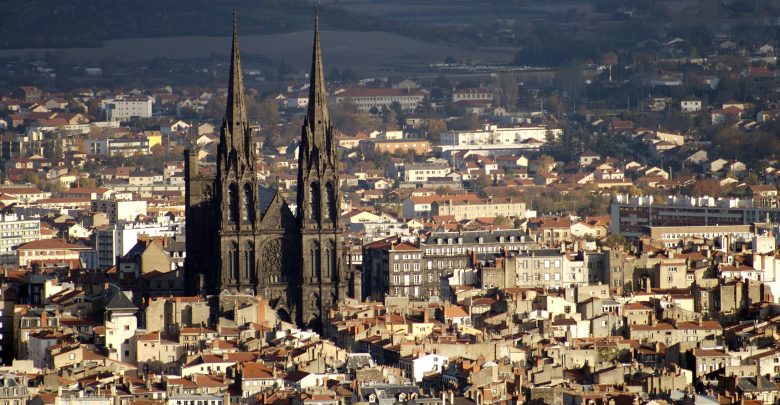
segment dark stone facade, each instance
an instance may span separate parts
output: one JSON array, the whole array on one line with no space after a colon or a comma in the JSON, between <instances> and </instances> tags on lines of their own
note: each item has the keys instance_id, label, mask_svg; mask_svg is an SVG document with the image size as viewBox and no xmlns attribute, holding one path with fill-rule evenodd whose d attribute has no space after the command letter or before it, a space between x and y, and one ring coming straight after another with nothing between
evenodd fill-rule
<instances>
[{"instance_id":1,"label":"dark stone facade","mask_svg":"<svg viewBox=\"0 0 780 405\"><path fill-rule=\"evenodd\" d=\"M226 112L221 129L216 175L200 173L196 150L186 150L185 155L187 257L185 264L188 281L195 294L218 294L222 297L258 294L266 298L282 319L319 331L330 307L347 294L349 280L341 237L339 214L338 160L334 128L330 125L318 32L316 22L308 110L301 133L296 204L296 214L292 211L281 192L261 186L256 175L254 149L251 144L252 130L247 120L237 36L234 23L232 58ZM233 305L220 303L222 309Z\"/></svg>"}]
</instances>

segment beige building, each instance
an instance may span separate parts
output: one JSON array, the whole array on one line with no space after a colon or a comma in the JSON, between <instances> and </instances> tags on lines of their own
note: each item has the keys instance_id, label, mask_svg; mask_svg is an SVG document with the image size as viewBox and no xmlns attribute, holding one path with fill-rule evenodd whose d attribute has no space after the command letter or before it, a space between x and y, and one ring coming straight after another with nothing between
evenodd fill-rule
<instances>
[{"instance_id":1,"label":"beige building","mask_svg":"<svg viewBox=\"0 0 780 405\"><path fill-rule=\"evenodd\" d=\"M641 342L660 342L670 346L682 342L696 342L704 340L709 337L722 335L723 328L718 321L699 321L697 322L681 322L673 323L660 322L653 325L629 325L629 338L638 340Z\"/></svg>"},{"instance_id":2,"label":"beige building","mask_svg":"<svg viewBox=\"0 0 780 405\"><path fill-rule=\"evenodd\" d=\"M503 216L508 218L513 217L524 217L526 209L525 203L519 201L515 201L511 198L501 199L495 198L475 202L469 201L456 201L452 200L442 201L436 201L431 204L432 214L440 216L454 216L456 220Z\"/></svg>"},{"instance_id":3,"label":"beige building","mask_svg":"<svg viewBox=\"0 0 780 405\"><path fill-rule=\"evenodd\" d=\"M729 238L730 243L741 241L748 242L752 240L753 236L751 229L751 225L712 225L708 226L654 226L648 227L649 231L649 235L652 240L660 242L666 247L673 247L678 245L681 240L697 238L698 239L707 239L712 240L718 238Z\"/></svg>"},{"instance_id":4,"label":"beige building","mask_svg":"<svg viewBox=\"0 0 780 405\"><path fill-rule=\"evenodd\" d=\"M207 324L210 314L208 302L199 297L151 297L146 310L146 322L147 330L152 331L158 331L170 335L178 335L181 328L202 326Z\"/></svg>"},{"instance_id":5,"label":"beige building","mask_svg":"<svg viewBox=\"0 0 780 405\"><path fill-rule=\"evenodd\" d=\"M523 251L515 256L511 256L506 259L506 268L514 271L515 285L519 287L571 287L579 285L585 285L589 283L588 274L584 253L575 255L564 253L554 249L538 249Z\"/></svg>"},{"instance_id":6,"label":"beige building","mask_svg":"<svg viewBox=\"0 0 780 405\"><path fill-rule=\"evenodd\" d=\"M183 351L182 347L179 342L163 339L159 331L155 331L147 334L136 336L136 350L137 362L139 369L153 373L159 373L176 374Z\"/></svg>"},{"instance_id":7,"label":"beige building","mask_svg":"<svg viewBox=\"0 0 780 405\"><path fill-rule=\"evenodd\" d=\"M421 139L411 139L389 140L374 139L365 141L366 148L379 152L396 153L405 153L411 151L419 155L422 155L428 153L432 150L432 145L430 141Z\"/></svg>"},{"instance_id":8,"label":"beige building","mask_svg":"<svg viewBox=\"0 0 780 405\"><path fill-rule=\"evenodd\" d=\"M653 287L662 289L681 288L689 286L692 282L687 280L686 276L687 272L687 265L685 260L679 260L672 259L668 260L662 260L657 264L655 265L653 273Z\"/></svg>"}]
</instances>

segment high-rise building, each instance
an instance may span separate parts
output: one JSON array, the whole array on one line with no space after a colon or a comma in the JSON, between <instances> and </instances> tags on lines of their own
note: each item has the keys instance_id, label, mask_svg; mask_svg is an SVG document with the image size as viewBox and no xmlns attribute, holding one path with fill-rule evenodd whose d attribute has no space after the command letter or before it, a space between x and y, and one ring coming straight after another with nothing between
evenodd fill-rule
<instances>
[{"instance_id":1,"label":"high-rise building","mask_svg":"<svg viewBox=\"0 0 780 405\"><path fill-rule=\"evenodd\" d=\"M185 264L188 279L196 293L220 293L220 297L262 295L278 313L279 318L319 330L329 308L346 293L348 280L344 264L338 206L339 196L337 141L329 118L318 27L316 20L307 114L302 129L299 155L298 182L295 214L280 191L263 187L259 184L255 166L255 150L252 146L252 130L247 119L243 82L235 20L226 112L221 129L217 158L217 169L214 175L200 173L196 150L185 151L186 212L186 232L187 254ZM220 308L233 307L220 302Z\"/></svg>"}]
</instances>

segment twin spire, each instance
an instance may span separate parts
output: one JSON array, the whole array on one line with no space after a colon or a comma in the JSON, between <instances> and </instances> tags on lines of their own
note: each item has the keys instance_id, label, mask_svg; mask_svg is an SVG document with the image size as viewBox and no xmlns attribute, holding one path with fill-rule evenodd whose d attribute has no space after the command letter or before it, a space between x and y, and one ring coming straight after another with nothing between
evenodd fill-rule
<instances>
[{"instance_id":1,"label":"twin spire","mask_svg":"<svg viewBox=\"0 0 780 405\"><path fill-rule=\"evenodd\" d=\"M327 108L327 92L325 86L321 47L320 46L318 15L315 12L314 43L310 79L308 111L304 126L302 145L307 146L310 152L314 146L324 149L326 141L326 133L329 129L329 118ZM229 131L227 135L223 129L223 138L231 139L220 139L226 147L241 150L247 150L251 139L240 139L245 133L249 133L239 49L237 27L237 17L234 10L233 17L233 29L230 71L225 118L225 129Z\"/></svg>"}]
</instances>

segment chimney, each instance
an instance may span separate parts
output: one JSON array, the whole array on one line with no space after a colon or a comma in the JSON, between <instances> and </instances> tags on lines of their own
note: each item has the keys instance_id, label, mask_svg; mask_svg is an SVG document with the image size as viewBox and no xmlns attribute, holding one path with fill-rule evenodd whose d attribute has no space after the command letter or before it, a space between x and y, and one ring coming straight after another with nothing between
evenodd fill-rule
<instances>
[{"instance_id":1,"label":"chimney","mask_svg":"<svg viewBox=\"0 0 780 405\"><path fill-rule=\"evenodd\" d=\"M430 319L429 310L427 307L423 308L423 321L424 323L428 323Z\"/></svg>"},{"instance_id":2,"label":"chimney","mask_svg":"<svg viewBox=\"0 0 780 405\"><path fill-rule=\"evenodd\" d=\"M41 327L48 327L48 314L47 310L44 309L41 314L40 321L41 319Z\"/></svg>"}]
</instances>

